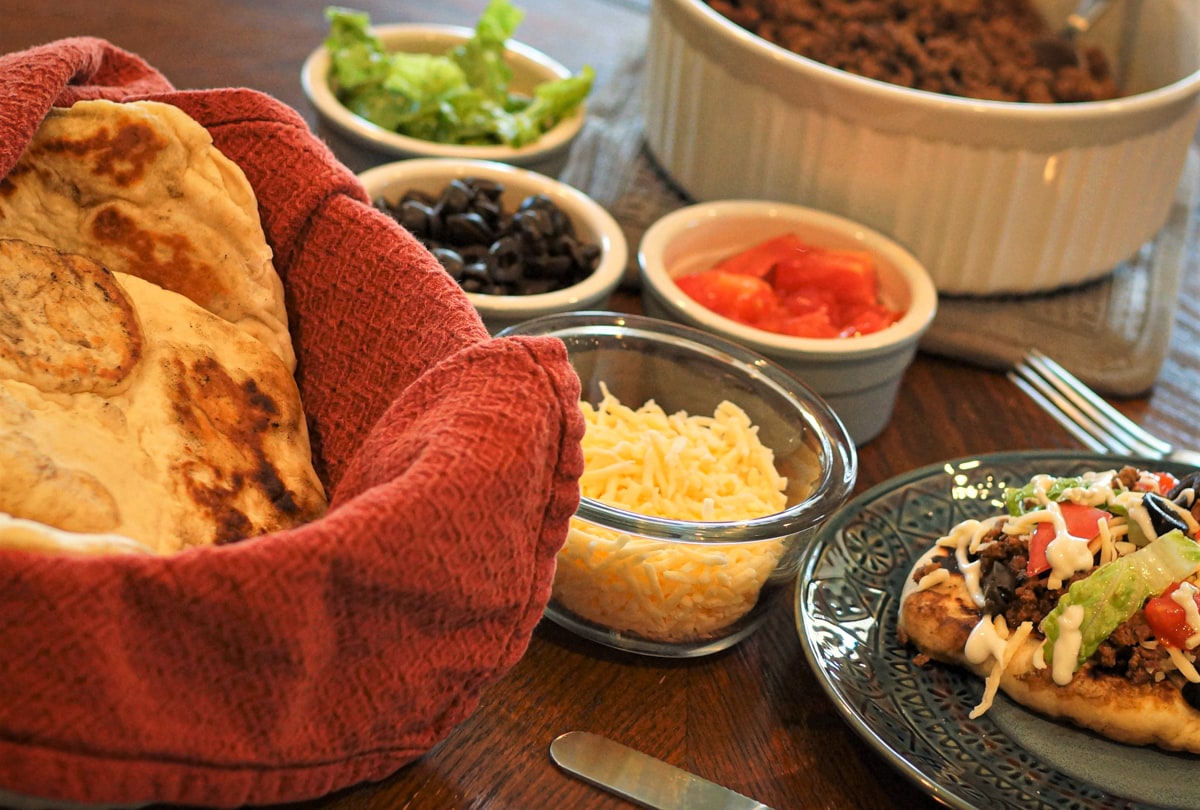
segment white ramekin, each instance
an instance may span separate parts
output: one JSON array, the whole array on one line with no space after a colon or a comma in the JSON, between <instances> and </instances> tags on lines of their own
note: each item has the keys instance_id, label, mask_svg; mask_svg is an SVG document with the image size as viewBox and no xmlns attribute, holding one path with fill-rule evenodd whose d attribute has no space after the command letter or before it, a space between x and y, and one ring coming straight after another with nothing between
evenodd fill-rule
<instances>
[{"instance_id":1,"label":"white ramekin","mask_svg":"<svg viewBox=\"0 0 1200 810\"><path fill-rule=\"evenodd\" d=\"M644 312L654 317L680 322L744 346L775 361L823 397L845 425L856 444L861 445L878 435L890 421L902 378L917 352L919 341L936 316L938 297L933 283L918 260L892 239L846 218L800 206L756 200L723 200L701 203L676 210L652 224L642 238L638 251ZM847 338L804 338L764 331L724 317L698 304L679 288L674 279L709 268L718 261L765 240L791 232L811 244L830 248L864 250L875 256L881 298L885 304L904 313L900 320L880 332Z\"/></svg>"},{"instance_id":2,"label":"white ramekin","mask_svg":"<svg viewBox=\"0 0 1200 810\"><path fill-rule=\"evenodd\" d=\"M503 184L505 206L512 211L527 195L544 194L570 217L580 239L597 245L602 253L593 275L565 289L535 295L494 295L466 293L468 299L480 315L489 332L494 333L532 318L583 309L603 309L623 278L628 250L622 229L607 210L577 189L546 175L517 166L491 161L444 158L426 158L396 161L372 168L358 175L369 196L395 202L407 191L415 190L435 195L440 194L452 179L479 178Z\"/></svg>"},{"instance_id":3,"label":"white ramekin","mask_svg":"<svg viewBox=\"0 0 1200 810\"><path fill-rule=\"evenodd\" d=\"M489 145L474 146L443 144L402 135L379 126L353 113L339 101L328 82L331 59L328 49L322 44L310 54L301 69L302 89L320 117L320 122L364 151L379 156L372 164L399 158L448 158L498 161L546 172L556 172L564 162L570 145L581 130L586 116L586 105L545 133L536 141L525 146ZM389 51L441 54L469 39L474 32L468 27L438 24L397 23L372 26L371 31ZM506 42L506 63L512 71L511 87L514 91L529 94L541 82L571 77L571 73L565 66L540 51L516 40Z\"/></svg>"}]
</instances>

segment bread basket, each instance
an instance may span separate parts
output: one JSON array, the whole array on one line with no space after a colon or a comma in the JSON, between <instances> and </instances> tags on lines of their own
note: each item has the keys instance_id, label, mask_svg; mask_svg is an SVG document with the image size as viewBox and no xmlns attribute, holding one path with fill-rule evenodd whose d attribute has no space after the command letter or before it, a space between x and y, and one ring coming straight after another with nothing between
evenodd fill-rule
<instances>
[{"instance_id":1,"label":"bread basket","mask_svg":"<svg viewBox=\"0 0 1200 810\"><path fill-rule=\"evenodd\" d=\"M0 633L7 663L0 670L0 800L45 806L167 803L228 807L298 801L389 774L426 751L473 711L483 690L520 658L548 599L555 557L578 499L577 479L582 469L578 383L559 343L536 338L491 339L464 296L423 247L370 204L360 184L309 131L301 116L261 93L242 89L179 92L140 58L97 39L77 37L0 58L0 179L11 169L47 110L84 98L149 98L176 105L208 128L218 148L241 167L256 192L262 223L282 278L316 464L332 502L324 518L292 530L171 555L72 557L0 548Z\"/></svg>"}]
</instances>

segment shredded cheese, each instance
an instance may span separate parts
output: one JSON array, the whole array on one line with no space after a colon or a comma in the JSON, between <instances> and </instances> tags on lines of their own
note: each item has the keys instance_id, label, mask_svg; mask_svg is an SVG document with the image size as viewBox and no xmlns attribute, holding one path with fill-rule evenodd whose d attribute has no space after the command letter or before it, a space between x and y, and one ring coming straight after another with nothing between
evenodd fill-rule
<instances>
[{"instance_id":1,"label":"shredded cheese","mask_svg":"<svg viewBox=\"0 0 1200 810\"><path fill-rule=\"evenodd\" d=\"M1170 656L1173 663L1182 675L1189 681L1195 683L1200 683L1200 675L1197 671L1192 660L1182 651L1170 646L1164 646Z\"/></svg>"},{"instance_id":2,"label":"shredded cheese","mask_svg":"<svg viewBox=\"0 0 1200 810\"><path fill-rule=\"evenodd\" d=\"M587 424L583 444L585 470L581 479L581 495L639 514L688 521L737 521L773 514L786 508L786 479L776 471L773 452L761 442L745 411L729 401L722 402L711 416L666 413L652 400L636 409L624 405L603 386L600 404L580 403ZM749 612L786 549L783 538L746 543L683 544L636 536L595 525L575 517L559 555L553 597L567 610L611 629L661 641L695 640L711 636Z\"/></svg>"}]
</instances>

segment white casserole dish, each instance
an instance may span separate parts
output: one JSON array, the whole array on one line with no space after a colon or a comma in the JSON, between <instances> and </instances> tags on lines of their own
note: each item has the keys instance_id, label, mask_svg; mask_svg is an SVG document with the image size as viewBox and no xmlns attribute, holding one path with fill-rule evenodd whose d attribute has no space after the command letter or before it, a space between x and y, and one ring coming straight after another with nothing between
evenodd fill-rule
<instances>
[{"instance_id":1,"label":"white casserole dish","mask_svg":"<svg viewBox=\"0 0 1200 810\"><path fill-rule=\"evenodd\" d=\"M1156 234L1166 220L1200 115L1200 0L1118 0L1089 36L1109 52L1128 95L1115 101L1062 104L987 102L913 90L857 76L791 53L739 27L700 0L653 0L643 100L646 139L652 155L679 185L694 199L755 198L794 202L854 218L899 240L923 262L942 293L965 294L1042 291L1101 277ZM1039 4L1050 19L1063 19L1075 0L1044 0Z\"/></svg>"}]
</instances>

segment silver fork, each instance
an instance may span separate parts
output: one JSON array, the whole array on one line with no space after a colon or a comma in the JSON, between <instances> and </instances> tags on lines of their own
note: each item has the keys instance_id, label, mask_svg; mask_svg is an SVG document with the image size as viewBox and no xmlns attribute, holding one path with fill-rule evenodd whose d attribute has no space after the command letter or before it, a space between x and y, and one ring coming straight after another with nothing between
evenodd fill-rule
<instances>
[{"instance_id":1,"label":"silver fork","mask_svg":"<svg viewBox=\"0 0 1200 810\"><path fill-rule=\"evenodd\" d=\"M1168 459L1200 467L1200 453L1181 449L1150 433L1117 410L1054 360L1038 350L1032 350L1008 372L1008 377L1076 438L1094 452Z\"/></svg>"}]
</instances>

